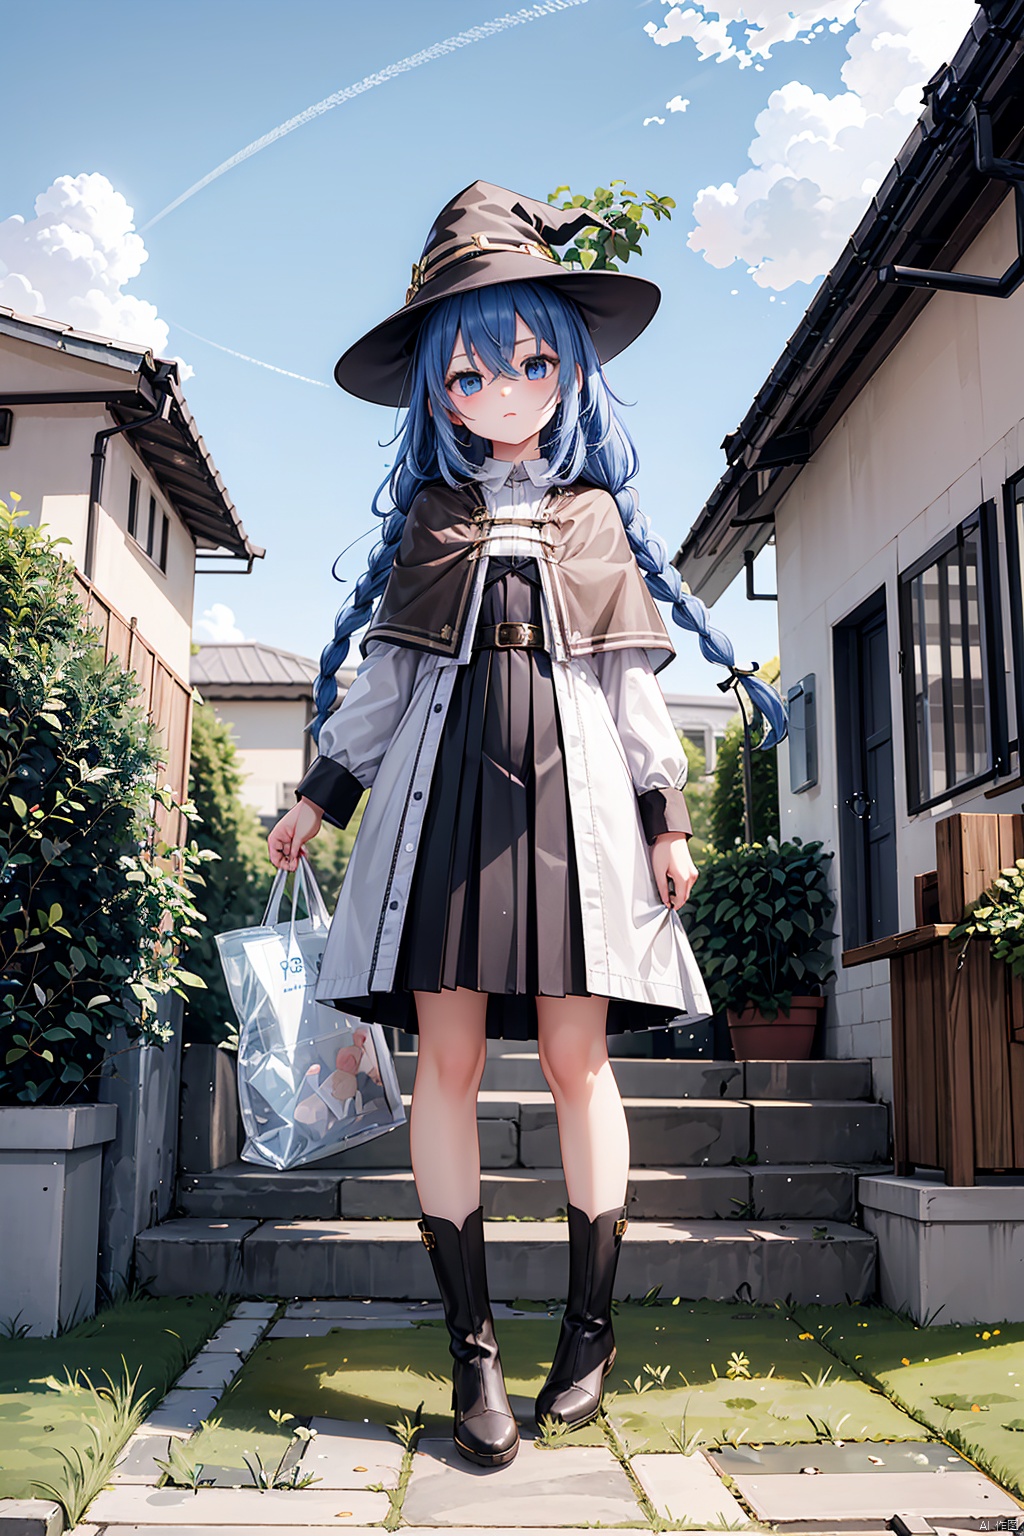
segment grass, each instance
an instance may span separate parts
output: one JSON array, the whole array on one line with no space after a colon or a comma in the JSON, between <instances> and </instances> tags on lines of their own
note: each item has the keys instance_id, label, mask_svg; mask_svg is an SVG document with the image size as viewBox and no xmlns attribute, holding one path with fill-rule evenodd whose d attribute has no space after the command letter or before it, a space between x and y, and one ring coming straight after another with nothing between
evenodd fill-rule
<instances>
[{"instance_id":1,"label":"grass","mask_svg":"<svg viewBox=\"0 0 1024 1536\"><path fill-rule=\"evenodd\" d=\"M143 1410L161 1397L197 1350L225 1319L229 1304L224 1298L203 1296L186 1299L129 1299L116 1304L56 1338L0 1337L0 1497L25 1498L45 1496L67 1498L69 1510L97 1478L102 1488L115 1456Z\"/></svg>"},{"instance_id":2,"label":"grass","mask_svg":"<svg viewBox=\"0 0 1024 1536\"><path fill-rule=\"evenodd\" d=\"M835 1357L932 1431L997 1479L1012 1493L1024 1498L1024 1323L916 1326L909 1319L881 1308L853 1307L798 1310L806 1326Z\"/></svg>"}]
</instances>

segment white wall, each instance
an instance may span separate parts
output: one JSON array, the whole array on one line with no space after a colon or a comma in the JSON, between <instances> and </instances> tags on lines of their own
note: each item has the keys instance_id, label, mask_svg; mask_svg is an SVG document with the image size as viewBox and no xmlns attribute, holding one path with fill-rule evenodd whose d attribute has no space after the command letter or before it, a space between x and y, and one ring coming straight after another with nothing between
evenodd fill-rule
<instances>
[{"instance_id":1,"label":"white wall","mask_svg":"<svg viewBox=\"0 0 1024 1536\"><path fill-rule=\"evenodd\" d=\"M888 609L899 872L900 928L914 926L913 876L935 867L934 822L952 810L1015 810L1017 801L985 800L984 790L956 797L924 813L908 815L901 682L898 670L897 576L984 501L994 497L1001 509L1003 483L1024 467L1024 289L1008 300L937 293L795 482L777 511L776 537L783 692L809 671L816 673L820 783L802 795L790 795L785 748L779 761L782 833L821 841L838 851L835 715L832 670L832 627L884 585ZM888 1097L891 1080L891 1034L886 962L843 972L839 963L840 940L836 945L837 995L828 1032L828 1054L874 1058L877 1087ZM962 260L961 271L1001 273L1017 253L1010 196Z\"/></svg>"},{"instance_id":2,"label":"white wall","mask_svg":"<svg viewBox=\"0 0 1024 1536\"><path fill-rule=\"evenodd\" d=\"M228 726L238 749L240 764L246 777L242 790L243 798L262 816L275 816L294 801L283 794L283 786L298 783L305 771L305 739L303 729L309 717L309 709L305 700L223 700L211 699L218 718Z\"/></svg>"},{"instance_id":3,"label":"white wall","mask_svg":"<svg viewBox=\"0 0 1024 1536\"><path fill-rule=\"evenodd\" d=\"M140 633L180 677L188 677L195 563L195 549L190 533L159 491L130 445L130 434L109 439L101 505L98 514L94 583L102 594L126 619L137 618ZM34 521L46 524L54 536L71 539L66 553L84 570L92 450L96 431L114 424L102 405L15 406L11 444L0 452L0 498L17 491ZM0 377L5 391L129 389L134 376L7 337L0 337ZM140 507L147 509L151 490L170 519L167 573L163 572L127 534L129 472L133 468L140 480Z\"/></svg>"}]
</instances>

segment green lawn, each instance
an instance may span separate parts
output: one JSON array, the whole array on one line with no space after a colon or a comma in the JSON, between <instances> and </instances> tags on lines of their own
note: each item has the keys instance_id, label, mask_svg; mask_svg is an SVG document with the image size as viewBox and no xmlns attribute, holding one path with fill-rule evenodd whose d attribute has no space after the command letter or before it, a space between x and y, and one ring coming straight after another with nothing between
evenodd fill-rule
<instances>
[{"instance_id":1,"label":"green lawn","mask_svg":"<svg viewBox=\"0 0 1024 1536\"><path fill-rule=\"evenodd\" d=\"M62 1486L68 1473L65 1457L94 1466L100 1445L113 1452L125 1438L125 1415L108 1389L107 1375L117 1384L138 1374L135 1400L149 1393L147 1407L153 1407L200 1347L221 1324L230 1308L223 1298L203 1296L186 1299L138 1299L111 1306L88 1321L55 1338L0 1339L0 1497L38 1497L38 1482Z\"/></svg>"}]
</instances>

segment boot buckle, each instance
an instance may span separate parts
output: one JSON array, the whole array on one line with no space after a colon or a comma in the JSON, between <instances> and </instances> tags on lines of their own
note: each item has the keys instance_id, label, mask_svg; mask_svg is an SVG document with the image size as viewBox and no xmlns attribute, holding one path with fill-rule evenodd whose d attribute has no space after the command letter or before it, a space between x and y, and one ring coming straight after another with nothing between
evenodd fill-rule
<instances>
[{"instance_id":1,"label":"boot buckle","mask_svg":"<svg viewBox=\"0 0 1024 1536\"><path fill-rule=\"evenodd\" d=\"M628 1219L624 1216L617 1219L614 1228L614 1237L620 1240L628 1228Z\"/></svg>"},{"instance_id":2,"label":"boot buckle","mask_svg":"<svg viewBox=\"0 0 1024 1536\"><path fill-rule=\"evenodd\" d=\"M428 1229L421 1220L418 1224L422 1241L424 1246L428 1252L433 1251L436 1247L436 1237L434 1233Z\"/></svg>"}]
</instances>

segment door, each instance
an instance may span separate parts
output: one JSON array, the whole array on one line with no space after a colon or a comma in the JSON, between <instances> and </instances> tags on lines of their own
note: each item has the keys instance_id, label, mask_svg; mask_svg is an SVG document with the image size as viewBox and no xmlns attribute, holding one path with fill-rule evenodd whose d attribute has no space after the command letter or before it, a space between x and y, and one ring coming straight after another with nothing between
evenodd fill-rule
<instances>
[{"instance_id":1,"label":"door","mask_svg":"<svg viewBox=\"0 0 1024 1536\"><path fill-rule=\"evenodd\" d=\"M834 668L838 762L841 918L843 949L854 948L898 931L895 793L888 627L884 588L834 629Z\"/></svg>"}]
</instances>

